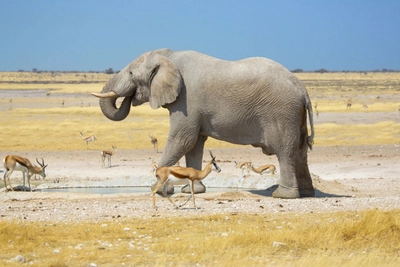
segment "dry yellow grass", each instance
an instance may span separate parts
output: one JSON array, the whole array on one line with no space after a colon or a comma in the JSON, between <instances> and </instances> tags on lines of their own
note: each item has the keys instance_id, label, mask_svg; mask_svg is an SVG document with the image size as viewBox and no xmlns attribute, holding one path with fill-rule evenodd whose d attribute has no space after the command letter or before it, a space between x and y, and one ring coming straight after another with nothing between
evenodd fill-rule
<instances>
[{"instance_id":1,"label":"dry yellow grass","mask_svg":"<svg viewBox=\"0 0 400 267\"><path fill-rule=\"evenodd\" d=\"M42 90L46 90L52 93L64 93L68 94L77 93L84 93L88 94L91 92L100 92L104 86L105 82L101 82L97 83L90 83L86 84L82 83L78 84L71 84L67 83L53 84L52 83L48 84L41 83L35 84L30 84L8 83L0 83L0 90L37 90L41 89Z\"/></svg>"},{"instance_id":2,"label":"dry yellow grass","mask_svg":"<svg viewBox=\"0 0 400 267\"><path fill-rule=\"evenodd\" d=\"M0 72L0 90L14 90L18 89L22 90L33 89L43 89L51 91L49 92L66 93L80 93L99 92L107 81L112 77L112 74L98 73L42 73L20 72Z\"/></svg>"},{"instance_id":3,"label":"dry yellow grass","mask_svg":"<svg viewBox=\"0 0 400 267\"><path fill-rule=\"evenodd\" d=\"M304 81L317 80L323 81L326 80L331 81L329 80L337 81L360 80L365 80L374 82L375 81L400 81L400 73L398 72L340 72L332 72L324 73L305 72L301 73L294 73L299 79Z\"/></svg>"},{"instance_id":4,"label":"dry yellow grass","mask_svg":"<svg viewBox=\"0 0 400 267\"><path fill-rule=\"evenodd\" d=\"M169 124L168 111L164 109L153 110L147 105L143 105L132 110L130 115L124 122L114 122L105 118L98 107L88 107L82 108L78 107L66 108L38 109L16 109L0 112L0 144L4 150L24 151L37 150L47 151L68 150L77 150L86 149L86 145L79 135L79 131L83 131L85 135L95 134L98 140L96 145L89 143L89 149L97 149L114 145L122 149L142 149L151 148L148 135L150 134L156 136L159 140L159 144L160 148L164 146L163 141L167 139ZM222 142L216 140L212 140L207 144L211 146L221 144ZM230 144L224 143L229 146Z\"/></svg>"},{"instance_id":5,"label":"dry yellow grass","mask_svg":"<svg viewBox=\"0 0 400 267\"><path fill-rule=\"evenodd\" d=\"M89 149L101 149L115 145L122 149L142 149L151 148L147 135L152 134L158 138L160 148L164 147L169 127L168 113L165 109L152 110L147 104L132 110L132 114L123 122L113 122L106 119L97 107L77 108L29 109L17 109L0 113L0 145L3 150L16 151L26 151L37 150L42 151L75 150L87 149L78 132L83 130L85 135L95 134L98 138L97 145L89 144ZM330 124L315 125L316 136L315 145L327 146L338 145L357 145L396 144L400 143L400 124L390 121L386 121L373 124L356 124L352 125ZM235 145L209 138L206 144L208 148L235 147ZM16 123L15 118L18 118L18 127L15 127Z\"/></svg>"},{"instance_id":6,"label":"dry yellow grass","mask_svg":"<svg viewBox=\"0 0 400 267\"><path fill-rule=\"evenodd\" d=\"M28 151L37 150L42 151L75 150L87 149L78 132L83 130L85 135L95 134L98 138L97 145L89 144L89 149L103 149L115 145L121 149L141 149L152 148L148 138L149 133L159 138L159 148L164 147L169 128L168 112L164 109L153 110L147 105L143 105L132 110L132 114L125 120L121 122L113 122L105 118L98 107L88 107L82 108L78 107L66 108L38 109L15 109L0 112L0 145L3 150L16 151ZM356 124L352 125L330 124L326 123L315 126L316 136L315 145L328 146L336 145L395 144L400 143L400 124L392 121L386 121L373 124ZM206 144L207 148L235 147L235 145L209 138Z\"/></svg>"},{"instance_id":7,"label":"dry yellow grass","mask_svg":"<svg viewBox=\"0 0 400 267\"><path fill-rule=\"evenodd\" d=\"M317 73L297 73L295 74L306 86L311 96L317 96L337 95L342 96L351 95L358 92L358 93L379 94L400 93L399 83L400 83L400 72L390 73L353 73L355 72L349 73L337 72L339 73L325 73L321 74Z\"/></svg>"},{"instance_id":8,"label":"dry yellow grass","mask_svg":"<svg viewBox=\"0 0 400 267\"><path fill-rule=\"evenodd\" d=\"M105 118L99 109L97 100L88 93L93 92L99 92L111 75L90 73L81 73L59 74L43 73L0 73L0 90L35 90L40 89L51 92L51 95L31 98L23 97L12 99L0 98L0 145L3 150L18 151L41 150L47 151L54 150L75 150L86 149L84 142L79 136L79 131L83 131L87 134L95 134L98 139L98 146L88 144L91 149L102 149L115 145L121 149L140 149L151 148L147 135L152 134L158 138L160 149L165 145L169 127L168 111L164 109L153 110L146 104L132 109L130 116L122 122L113 122ZM301 73L297 75L306 85L320 113L329 112L339 113L350 112L367 112L371 115L375 112L396 112L400 103L390 99L390 95L400 94L400 73L394 73ZM316 124L316 134L315 145L354 145L377 144L400 144L400 123L392 121L386 121L368 125L356 124L351 125L331 124ZM207 148L226 147L235 147L235 145L209 138L206 144ZM347 110L344 102L347 98L352 98L352 108ZM362 104L368 103L368 110L364 110ZM66 104L63 108L60 102L65 100ZM372 97L365 98L366 94Z\"/></svg>"},{"instance_id":9,"label":"dry yellow grass","mask_svg":"<svg viewBox=\"0 0 400 267\"><path fill-rule=\"evenodd\" d=\"M344 125L328 123L315 126L315 129L317 136L315 140L315 145L325 146L340 145L348 146L361 145L397 144L400 144L400 124L389 121L385 121L373 124L366 124Z\"/></svg>"},{"instance_id":10,"label":"dry yellow grass","mask_svg":"<svg viewBox=\"0 0 400 267\"><path fill-rule=\"evenodd\" d=\"M398 112L398 107L400 106L400 102L384 101L375 102L372 100L367 100L355 102L353 101L351 108L346 108L346 103L342 100L316 100L318 106L317 108L320 113L327 112L334 112L341 113L348 112L352 113L357 112L366 112L364 113L373 112ZM363 104L367 104L369 108L365 109L363 108Z\"/></svg>"},{"instance_id":11,"label":"dry yellow grass","mask_svg":"<svg viewBox=\"0 0 400 267\"><path fill-rule=\"evenodd\" d=\"M386 212L374 210L359 212L341 212L298 214L275 214L265 215L249 214L201 215L189 218L145 218L115 219L106 221L75 223L68 222L53 224L40 222L0 221L0 265L16 266L20 264L8 260L19 255L24 256L30 266L88 266L92 261L99 266L115 266L119 265L134 266L265 266L398 266L400 262L400 210ZM285 244L273 246L274 241Z\"/></svg>"},{"instance_id":12,"label":"dry yellow grass","mask_svg":"<svg viewBox=\"0 0 400 267\"><path fill-rule=\"evenodd\" d=\"M37 73L26 72L0 72L0 83L18 83L22 84L37 83L67 83L65 82L72 83L70 82L100 83L107 82L112 76L112 74L106 74L102 72L96 73L87 73L83 72L75 73L48 72Z\"/></svg>"}]
</instances>

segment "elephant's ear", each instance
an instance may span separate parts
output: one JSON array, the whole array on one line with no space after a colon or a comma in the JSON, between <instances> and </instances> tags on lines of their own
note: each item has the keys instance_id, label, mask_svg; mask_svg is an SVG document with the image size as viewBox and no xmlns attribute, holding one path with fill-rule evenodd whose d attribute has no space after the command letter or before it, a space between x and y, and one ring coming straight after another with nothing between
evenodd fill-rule
<instances>
[{"instance_id":1,"label":"elephant's ear","mask_svg":"<svg viewBox=\"0 0 400 267\"><path fill-rule=\"evenodd\" d=\"M174 102L178 96L180 92L182 84L182 78L178 69L176 65L170 61L167 57L159 54L154 54L149 62L152 67L150 73L150 96L149 101L150 105L153 109L157 109L161 106Z\"/></svg>"}]
</instances>

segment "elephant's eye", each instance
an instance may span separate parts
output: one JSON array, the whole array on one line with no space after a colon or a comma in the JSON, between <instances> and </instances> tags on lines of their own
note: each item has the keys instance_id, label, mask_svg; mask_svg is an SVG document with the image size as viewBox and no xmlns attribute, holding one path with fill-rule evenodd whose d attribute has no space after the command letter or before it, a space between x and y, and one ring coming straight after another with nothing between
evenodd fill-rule
<instances>
[{"instance_id":1,"label":"elephant's eye","mask_svg":"<svg viewBox=\"0 0 400 267\"><path fill-rule=\"evenodd\" d=\"M132 71L128 72L131 74L129 75L132 75Z\"/></svg>"}]
</instances>

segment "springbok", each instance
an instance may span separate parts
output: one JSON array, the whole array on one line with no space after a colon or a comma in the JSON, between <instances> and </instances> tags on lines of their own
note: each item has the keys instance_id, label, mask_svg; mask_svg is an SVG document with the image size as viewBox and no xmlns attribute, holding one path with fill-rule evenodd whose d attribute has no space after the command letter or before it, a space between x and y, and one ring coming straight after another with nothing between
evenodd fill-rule
<instances>
[{"instance_id":1,"label":"springbok","mask_svg":"<svg viewBox=\"0 0 400 267\"><path fill-rule=\"evenodd\" d=\"M157 184L153 187L151 192L153 204L153 208L157 210L155 203L155 194L162 186L162 196L167 198L174 206L177 210L188 202L190 198L193 198L193 203L195 210L197 207L195 202L194 191L194 181L201 181L210 174L214 167L218 174L221 170L216 163L215 158L210 151L211 160L208 162L203 170L197 170L193 168L189 167L171 166L162 166L154 169L154 173L157 179ZM168 184L187 184L189 182L191 194L183 205L177 206L170 198L167 194L167 188Z\"/></svg>"},{"instance_id":2,"label":"springbok","mask_svg":"<svg viewBox=\"0 0 400 267\"><path fill-rule=\"evenodd\" d=\"M248 174L249 175L250 175L250 171L252 163L250 162L252 161L245 162L241 162L241 163L234 161L235 163L235 167L241 169L242 171L242 177L243 175L244 170L247 170Z\"/></svg>"},{"instance_id":3,"label":"springbok","mask_svg":"<svg viewBox=\"0 0 400 267\"><path fill-rule=\"evenodd\" d=\"M105 168L105 160L107 157L108 161L108 167L111 167L111 158L113 154L117 151L117 147L113 145L112 147L112 151L110 150L104 150L100 152L102 161L102 168Z\"/></svg>"},{"instance_id":4,"label":"springbok","mask_svg":"<svg viewBox=\"0 0 400 267\"><path fill-rule=\"evenodd\" d=\"M32 190L30 183L30 177L34 174L39 174L44 178L46 177L45 168L48 166L44 164L44 160L42 158L42 163L40 163L37 158L36 160L40 167L32 165L28 159L19 156L13 155L7 155L3 160L3 164L6 171L4 175L4 182L6 191L8 190L6 181L7 179L12 191L14 191L10 181L10 177L14 170L17 171L21 171L23 174L23 185L25 190L25 175L27 175L28 183L31 192Z\"/></svg>"},{"instance_id":5,"label":"springbok","mask_svg":"<svg viewBox=\"0 0 400 267\"><path fill-rule=\"evenodd\" d=\"M96 141L97 139L95 135L91 135L86 137L83 135L83 131L80 131L80 137L85 141L87 149L88 149L88 144L89 142L93 142L96 146Z\"/></svg>"},{"instance_id":6,"label":"springbok","mask_svg":"<svg viewBox=\"0 0 400 267\"><path fill-rule=\"evenodd\" d=\"M251 170L255 172L260 174L261 175L266 171L268 170L271 174L272 175L276 173L276 167L272 164L268 164L266 165L265 165L258 167L257 168L252 165L251 166Z\"/></svg>"},{"instance_id":7,"label":"springbok","mask_svg":"<svg viewBox=\"0 0 400 267\"><path fill-rule=\"evenodd\" d=\"M173 186L180 186L187 185L188 183L188 179L179 179L175 177L172 175L170 175L170 181L169 179L168 184L165 185L167 194L171 194L175 191L174 190ZM158 167L158 164L153 160L151 165L151 169L150 174L155 177L156 177L156 171ZM153 190L157 184L157 180L155 183L151 185L151 190ZM179 161L173 166L177 166L180 167L180 165ZM158 190L157 193L162 193L162 189L164 188L162 188ZM185 205L189 199L185 202L185 203L181 205L181 207Z\"/></svg>"},{"instance_id":8,"label":"springbok","mask_svg":"<svg viewBox=\"0 0 400 267\"><path fill-rule=\"evenodd\" d=\"M346 100L348 101L344 101L346 105L346 109L351 109L352 104L352 100L350 99Z\"/></svg>"},{"instance_id":9,"label":"springbok","mask_svg":"<svg viewBox=\"0 0 400 267\"><path fill-rule=\"evenodd\" d=\"M151 135L149 135L150 141L153 146L154 150L158 153L158 142L157 138Z\"/></svg>"}]
</instances>

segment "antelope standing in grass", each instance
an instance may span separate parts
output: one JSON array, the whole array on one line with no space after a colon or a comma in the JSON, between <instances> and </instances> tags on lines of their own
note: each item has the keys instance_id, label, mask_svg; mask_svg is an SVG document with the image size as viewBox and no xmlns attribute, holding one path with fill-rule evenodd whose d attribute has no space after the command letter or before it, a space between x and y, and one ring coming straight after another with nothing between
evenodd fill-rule
<instances>
[{"instance_id":1,"label":"antelope standing in grass","mask_svg":"<svg viewBox=\"0 0 400 267\"><path fill-rule=\"evenodd\" d=\"M266 164L268 165L264 165L259 167L253 167L255 166L251 165L251 170L255 172L260 174L261 176L265 171L269 171L271 174L275 174L276 171L276 167L272 164Z\"/></svg>"},{"instance_id":2,"label":"antelope standing in grass","mask_svg":"<svg viewBox=\"0 0 400 267\"><path fill-rule=\"evenodd\" d=\"M157 210L155 203L155 194L162 186L162 196L165 197L178 209L184 205L188 202L190 198L193 198L193 203L195 210L197 207L195 202L194 191L194 181L201 181L210 174L214 167L218 174L221 170L216 163L215 158L210 151L211 160L207 164L203 170L197 170L193 168L189 167L171 166L164 166L156 168L154 164L154 172L157 179L157 184L153 187L151 192L153 204L153 208ZM189 182L191 194L183 205L177 206L170 198L167 194L167 188L168 184L187 184Z\"/></svg>"},{"instance_id":3,"label":"antelope standing in grass","mask_svg":"<svg viewBox=\"0 0 400 267\"><path fill-rule=\"evenodd\" d=\"M346 105L346 109L350 109L352 105L352 103L351 99L346 100L348 101L344 101Z\"/></svg>"},{"instance_id":4,"label":"antelope standing in grass","mask_svg":"<svg viewBox=\"0 0 400 267\"><path fill-rule=\"evenodd\" d=\"M91 135L86 137L84 136L82 131L80 131L80 137L85 141L87 149L88 149L88 144L89 142L93 142L96 146L96 141L97 139L95 135Z\"/></svg>"},{"instance_id":5,"label":"antelope standing in grass","mask_svg":"<svg viewBox=\"0 0 400 267\"><path fill-rule=\"evenodd\" d=\"M153 146L154 150L158 153L158 142L157 138L151 135L149 135L150 141Z\"/></svg>"},{"instance_id":6,"label":"antelope standing in grass","mask_svg":"<svg viewBox=\"0 0 400 267\"><path fill-rule=\"evenodd\" d=\"M367 104L363 104L363 108L365 112L366 111L368 110L368 105Z\"/></svg>"},{"instance_id":7,"label":"antelope standing in grass","mask_svg":"<svg viewBox=\"0 0 400 267\"><path fill-rule=\"evenodd\" d=\"M100 152L101 157L102 161L102 168L105 168L105 160L107 157L108 161L108 167L111 167L111 158L113 154L117 151L117 147L113 145L112 148L112 150L104 150Z\"/></svg>"},{"instance_id":8,"label":"antelope standing in grass","mask_svg":"<svg viewBox=\"0 0 400 267\"><path fill-rule=\"evenodd\" d=\"M44 160L42 158L42 163L40 163L37 158L36 160L40 167L32 165L28 159L19 156L13 155L7 155L3 160L3 164L6 171L4 175L4 179L5 189L8 190L6 181L7 179L12 191L14 191L10 181L10 177L13 171L21 171L23 174L23 185L25 190L25 174L27 177L30 190L31 192L32 190L30 183L30 177L34 174L39 174L44 178L46 177L45 168L48 166L44 164Z\"/></svg>"},{"instance_id":9,"label":"antelope standing in grass","mask_svg":"<svg viewBox=\"0 0 400 267\"><path fill-rule=\"evenodd\" d=\"M315 102L314 109L317 117L318 119L319 112L317 108L318 104L316 103Z\"/></svg>"},{"instance_id":10,"label":"antelope standing in grass","mask_svg":"<svg viewBox=\"0 0 400 267\"><path fill-rule=\"evenodd\" d=\"M247 170L248 174L249 175L250 175L250 171L252 163L250 162L252 161L247 162L243 162L239 163L235 161L234 160L235 164L235 167L241 169L242 171L242 177L243 175L244 170Z\"/></svg>"}]
</instances>

